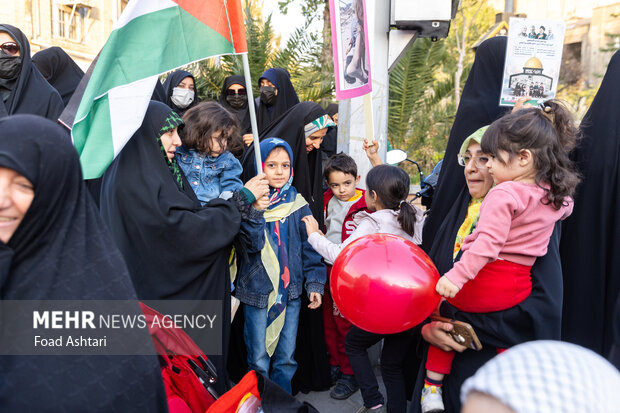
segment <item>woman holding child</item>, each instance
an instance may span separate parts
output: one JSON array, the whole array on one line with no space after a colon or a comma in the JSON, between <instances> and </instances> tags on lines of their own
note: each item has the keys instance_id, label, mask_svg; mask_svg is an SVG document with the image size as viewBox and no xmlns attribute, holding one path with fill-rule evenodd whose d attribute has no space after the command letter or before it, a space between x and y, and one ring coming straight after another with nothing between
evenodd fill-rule
<instances>
[{"instance_id":1,"label":"woman holding child","mask_svg":"<svg viewBox=\"0 0 620 413\"><path fill-rule=\"evenodd\" d=\"M424 247L442 275L454 266L454 254L457 237L472 233L479 213L480 200L484 198L494 182L489 172L479 159L482 154L480 143L481 135L473 132L497 119L502 110L498 105L506 42L505 38L497 37L485 41L478 49L475 62L465 87L463 97L450 138L437 194L442 201L434 200L433 209L424 228ZM562 272L558 253L559 233L557 227L551 237L546 255L537 259L531 270L532 289L530 295L519 304L506 310L477 314L458 310L447 303L442 304L442 313L452 318L471 324L483 345L482 351L467 350L453 340L445 333L452 328L450 323L432 322L422 327L422 334L425 340L441 349L457 351L450 374L443 381L443 400L446 412L460 412L459 392L461 384L489 359L496 355L499 349L507 348L523 342L539 339L560 339L560 330L562 291ZM421 368L409 412L414 413L421 411L419 400L424 382L424 369ZM489 79L496 79L494 91L484 96L479 95L481 89L476 87L481 82L487 83ZM455 158L458 151L467 160L462 176ZM463 136L469 136L466 143L462 142Z\"/></svg>"},{"instance_id":2,"label":"woman holding child","mask_svg":"<svg viewBox=\"0 0 620 413\"><path fill-rule=\"evenodd\" d=\"M101 213L126 261L139 299L218 300L222 302L222 356L210 356L218 371L217 391L223 393L227 384L224 362L227 352L230 321L230 292L229 261L233 241L239 231L241 217L238 206L233 202L217 198L211 200L202 206L175 159L176 148L182 145L176 129L184 123L178 114L162 103L151 101L142 124L103 176L101 196Z\"/></svg>"}]
</instances>

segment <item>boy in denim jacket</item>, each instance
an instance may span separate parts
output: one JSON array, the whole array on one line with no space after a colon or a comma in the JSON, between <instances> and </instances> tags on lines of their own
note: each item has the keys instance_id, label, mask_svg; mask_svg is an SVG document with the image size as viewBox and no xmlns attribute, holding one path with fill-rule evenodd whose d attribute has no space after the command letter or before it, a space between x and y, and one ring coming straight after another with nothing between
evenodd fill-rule
<instances>
[{"instance_id":1,"label":"boy in denim jacket","mask_svg":"<svg viewBox=\"0 0 620 413\"><path fill-rule=\"evenodd\" d=\"M269 378L291 394L291 380L297 367L294 356L301 301L302 286L309 292L310 308L315 309L321 305L326 273L321 257L308 243L306 229L301 219L312 213L306 201L291 184L293 155L290 147L283 139L269 138L261 142L260 147L264 171L270 186L269 205L264 214L264 225L260 229L264 234L264 247L259 251L248 250L248 259L241 264L237 280L236 297L245 304L245 316L244 337L248 352L249 369L254 370ZM248 235L259 240L261 233L254 230L254 234ZM245 227L246 232L253 228Z\"/></svg>"}]
</instances>

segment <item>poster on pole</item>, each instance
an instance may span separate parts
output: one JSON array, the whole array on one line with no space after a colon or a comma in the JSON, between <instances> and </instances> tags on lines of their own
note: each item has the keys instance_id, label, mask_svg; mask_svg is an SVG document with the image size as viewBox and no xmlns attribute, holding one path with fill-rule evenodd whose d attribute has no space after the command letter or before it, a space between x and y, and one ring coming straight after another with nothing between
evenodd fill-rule
<instances>
[{"instance_id":1,"label":"poster on pole","mask_svg":"<svg viewBox=\"0 0 620 413\"><path fill-rule=\"evenodd\" d=\"M368 31L366 13L365 0L329 0L331 25L336 93L336 100L348 99L366 94L371 92L371 74L368 41Z\"/></svg>"},{"instance_id":2,"label":"poster on pole","mask_svg":"<svg viewBox=\"0 0 620 413\"><path fill-rule=\"evenodd\" d=\"M528 102L534 105L555 97L557 89L562 57L565 28L564 22L519 18L511 18L509 22L509 31L500 103L501 106L513 106L517 100L525 96L533 98Z\"/></svg>"}]
</instances>

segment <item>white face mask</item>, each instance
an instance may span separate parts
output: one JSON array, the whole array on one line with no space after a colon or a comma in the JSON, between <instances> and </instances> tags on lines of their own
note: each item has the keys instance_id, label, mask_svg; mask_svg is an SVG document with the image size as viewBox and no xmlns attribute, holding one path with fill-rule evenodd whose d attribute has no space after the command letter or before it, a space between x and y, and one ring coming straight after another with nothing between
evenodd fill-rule
<instances>
[{"instance_id":1,"label":"white face mask","mask_svg":"<svg viewBox=\"0 0 620 413\"><path fill-rule=\"evenodd\" d=\"M189 89L179 88L180 87L175 87L171 96L171 100L178 108L183 109L187 108L194 100L195 92Z\"/></svg>"}]
</instances>

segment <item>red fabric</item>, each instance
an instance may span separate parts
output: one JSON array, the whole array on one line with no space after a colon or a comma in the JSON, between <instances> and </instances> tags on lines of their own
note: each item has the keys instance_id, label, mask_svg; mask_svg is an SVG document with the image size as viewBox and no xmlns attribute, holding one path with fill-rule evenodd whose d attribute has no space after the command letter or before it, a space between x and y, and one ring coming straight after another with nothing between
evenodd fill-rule
<instances>
[{"instance_id":1,"label":"red fabric","mask_svg":"<svg viewBox=\"0 0 620 413\"><path fill-rule=\"evenodd\" d=\"M323 300L323 309L324 331L325 340L330 359L329 360L330 365L339 367L342 373L348 375L354 375L353 371L345 352L344 344L346 335L350 329L352 325L348 320L341 315L334 303L330 293L329 284L329 278L332 267L327 265L327 281L325 285Z\"/></svg>"},{"instance_id":2,"label":"red fabric","mask_svg":"<svg viewBox=\"0 0 620 413\"><path fill-rule=\"evenodd\" d=\"M152 337L155 349L164 363L161 369L170 413L184 413L195 412L202 413L213 404L215 400L208 392L189 365L188 360L194 360L198 366L202 365L198 357L202 356L206 360L207 358L188 335L182 329L175 327L156 327L153 322L155 318L163 320L162 314L140 302L140 304Z\"/></svg>"},{"instance_id":3,"label":"red fabric","mask_svg":"<svg viewBox=\"0 0 620 413\"><path fill-rule=\"evenodd\" d=\"M251 393L260 400L261 398L258 390L256 373L252 370L245 375L237 385L224 394L208 409L206 413L236 413L239 403L247 393Z\"/></svg>"},{"instance_id":4,"label":"red fabric","mask_svg":"<svg viewBox=\"0 0 620 413\"><path fill-rule=\"evenodd\" d=\"M429 347L427 359L425 366L427 370L442 374L450 374L452 362L455 356L455 351L444 351L432 345Z\"/></svg>"},{"instance_id":5,"label":"red fabric","mask_svg":"<svg viewBox=\"0 0 620 413\"><path fill-rule=\"evenodd\" d=\"M365 198L365 190L359 189L362 191L362 195L350 208L343 222L343 226L341 231L342 237L342 243L346 240L356 228L356 226L353 220L353 215L360 211L372 212L367 209ZM327 207L329 202L334 196L333 192L329 189L324 192L323 204L324 210L324 217L327 218ZM323 230L326 231L326 228Z\"/></svg>"},{"instance_id":6,"label":"red fabric","mask_svg":"<svg viewBox=\"0 0 620 413\"><path fill-rule=\"evenodd\" d=\"M448 302L460 310L468 312L488 312L504 310L520 303L530 295L532 286L530 273L531 267L504 260L497 260L484 266L478 273L474 279L467 282L454 298L447 299Z\"/></svg>"}]
</instances>

